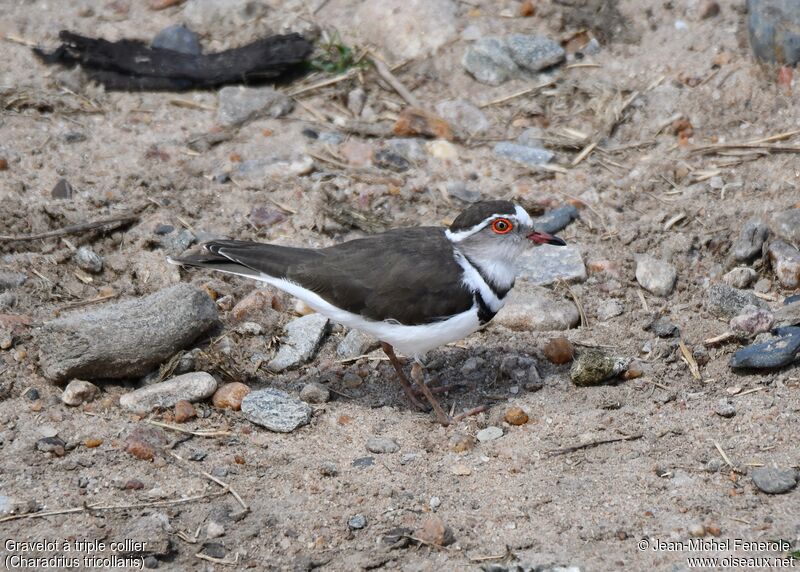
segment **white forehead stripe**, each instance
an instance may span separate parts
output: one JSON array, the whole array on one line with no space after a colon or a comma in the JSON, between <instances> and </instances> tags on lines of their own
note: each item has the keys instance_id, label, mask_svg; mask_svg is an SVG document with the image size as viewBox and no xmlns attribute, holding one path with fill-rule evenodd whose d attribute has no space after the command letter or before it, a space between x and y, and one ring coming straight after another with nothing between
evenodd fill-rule
<instances>
[{"instance_id":1,"label":"white forehead stripe","mask_svg":"<svg viewBox=\"0 0 800 572\"><path fill-rule=\"evenodd\" d=\"M525 226L532 226L533 223L531 218L524 208L515 204L515 214L496 214L488 217L479 223L468 229L452 232L448 229L445 230L446 237L452 242L458 242L467 238L477 233L490 224L494 220L500 218L509 218Z\"/></svg>"}]
</instances>

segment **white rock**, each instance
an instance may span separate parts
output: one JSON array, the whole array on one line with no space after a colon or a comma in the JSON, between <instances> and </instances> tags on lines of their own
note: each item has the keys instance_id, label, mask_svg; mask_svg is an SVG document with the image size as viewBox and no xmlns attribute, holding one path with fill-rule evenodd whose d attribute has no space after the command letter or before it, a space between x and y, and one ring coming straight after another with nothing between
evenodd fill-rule
<instances>
[{"instance_id":1,"label":"white rock","mask_svg":"<svg viewBox=\"0 0 800 572\"><path fill-rule=\"evenodd\" d=\"M120 405L127 410L139 414L145 414L157 408L168 408L174 406L178 401L183 400L194 402L200 401L213 395L217 388L217 383L213 376L205 372L193 372L178 376L166 381L141 388L120 397Z\"/></svg>"},{"instance_id":2,"label":"white rock","mask_svg":"<svg viewBox=\"0 0 800 572\"><path fill-rule=\"evenodd\" d=\"M91 383L86 381L76 379L71 381L64 390L61 397L62 402L71 406L76 406L94 399L99 395L100 391L98 387Z\"/></svg>"},{"instance_id":3,"label":"white rock","mask_svg":"<svg viewBox=\"0 0 800 572\"><path fill-rule=\"evenodd\" d=\"M677 278L677 273L675 269L671 264L648 255L642 255L637 258L636 273L637 282L644 288L653 294L660 296L667 296L672 292Z\"/></svg>"}]
</instances>

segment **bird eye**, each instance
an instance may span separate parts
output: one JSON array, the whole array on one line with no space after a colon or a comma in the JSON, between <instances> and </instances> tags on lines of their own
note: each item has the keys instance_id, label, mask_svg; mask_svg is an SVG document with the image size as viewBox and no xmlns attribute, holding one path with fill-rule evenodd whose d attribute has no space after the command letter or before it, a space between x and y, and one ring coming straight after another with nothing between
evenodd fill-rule
<instances>
[{"instance_id":1,"label":"bird eye","mask_svg":"<svg viewBox=\"0 0 800 572\"><path fill-rule=\"evenodd\" d=\"M508 219L500 218L493 221L492 225L492 229L495 233L500 234L505 234L511 231L513 227L512 223Z\"/></svg>"}]
</instances>

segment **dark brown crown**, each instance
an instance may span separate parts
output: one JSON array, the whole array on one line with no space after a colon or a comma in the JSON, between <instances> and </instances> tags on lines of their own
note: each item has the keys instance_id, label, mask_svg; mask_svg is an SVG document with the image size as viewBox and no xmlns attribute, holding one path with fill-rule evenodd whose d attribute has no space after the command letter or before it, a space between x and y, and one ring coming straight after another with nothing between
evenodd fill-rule
<instances>
[{"instance_id":1,"label":"dark brown crown","mask_svg":"<svg viewBox=\"0 0 800 572\"><path fill-rule=\"evenodd\" d=\"M460 213L450 226L449 228L451 232L456 232L466 230L471 228L493 215L503 214L510 215L515 214L516 211L515 206L512 202L503 200L494 200L490 201L483 201L475 203Z\"/></svg>"}]
</instances>

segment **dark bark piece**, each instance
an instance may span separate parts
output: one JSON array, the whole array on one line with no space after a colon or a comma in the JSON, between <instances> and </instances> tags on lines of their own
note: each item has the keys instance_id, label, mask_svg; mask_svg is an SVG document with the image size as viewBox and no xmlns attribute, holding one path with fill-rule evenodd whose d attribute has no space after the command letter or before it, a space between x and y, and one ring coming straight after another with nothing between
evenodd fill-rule
<instances>
[{"instance_id":1,"label":"dark bark piece","mask_svg":"<svg viewBox=\"0 0 800 572\"><path fill-rule=\"evenodd\" d=\"M110 305L93 311L75 313L43 324L36 334L41 368L45 377L58 383L72 378L89 379L107 378L122 379L145 375L180 350L185 348L214 325L218 318L216 305L203 290L188 284L180 284L145 297Z\"/></svg>"},{"instance_id":2,"label":"dark bark piece","mask_svg":"<svg viewBox=\"0 0 800 572\"><path fill-rule=\"evenodd\" d=\"M214 87L232 83L252 83L275 78L295 70L309 55L313 48L311 43L296 33L267 37L244 46L216 53L193 55L166 49L152 48L138 40L124 39L116 42L82 36L68 31L62 31L59 36L63 43L51 54L34 47L34 52L45 64L81 65L91 78L114 90L183 90Z\"/></svg>"}]
</instances>

